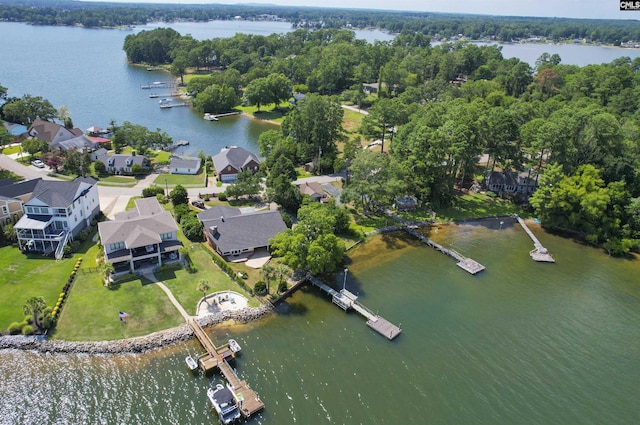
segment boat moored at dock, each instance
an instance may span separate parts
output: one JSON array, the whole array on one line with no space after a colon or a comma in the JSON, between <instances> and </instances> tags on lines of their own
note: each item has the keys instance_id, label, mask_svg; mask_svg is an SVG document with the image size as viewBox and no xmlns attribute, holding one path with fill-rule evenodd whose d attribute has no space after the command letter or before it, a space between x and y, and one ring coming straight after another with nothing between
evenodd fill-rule
<instances>
[{"instance_id":1,"label":"boat moored at dock","mask_svg":"<svg viewBox=\"0 0 640 425\"><path fill-rule=\"evenodd\" d=\"M217 121L219 120L218 117L213 114L207 113L205 113L203 117L205 120L212 121Z\"/></svg>"},{"instance_id":2,"label":"boat moored at dock","mask_svg":"<svg viewBox=\"0 0 640 425\"><path fill-rule=\"evenodd\" d=\"M237 341L233 339L229 339L228 344L229 342L229 347L232 352L237 353L241 351L241 348Z\"/></svg>"},{"instance_id":3,"label":"boat moored at dock","mask_svg":"<svg viewBox=\"0 0 640 425\"><path fill-rule=\"evenodd\" d=\"M188 355L185 359L185 361L189 370L195 370L198 368L198 364L197 360L190 355Z\"/></svg>"},{"instance_id":4,"label":"boat moored at dock","mask_svg":"<svg viewBox=\"0 0 640 425\"><path fill-rule=\"evenodd\" d=\"M224 386L221 384L217 384L215 388L209 388L207 391L207 396L212 406L218 414L222 424L229 424L240 418L241 414L239 405L239 401L229 386Z\"/></svg>"}]
</instances>

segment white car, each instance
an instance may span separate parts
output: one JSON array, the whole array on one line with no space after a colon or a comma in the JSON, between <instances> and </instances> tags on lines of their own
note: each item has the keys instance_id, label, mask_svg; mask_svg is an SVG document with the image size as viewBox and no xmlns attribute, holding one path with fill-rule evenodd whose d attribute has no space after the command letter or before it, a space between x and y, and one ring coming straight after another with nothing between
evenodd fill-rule
<instances>
[{"instance_id":1,"label":"white car","mask_svg":"<svg viewBox=\"0 0 640 425\"><path fill-rule=\"evenodd\" d=\"M45 166L45 164L40 160L36 159L36 160L31 161L31 164L38 168L44 168Z\"/></svg>"}]
</instances>

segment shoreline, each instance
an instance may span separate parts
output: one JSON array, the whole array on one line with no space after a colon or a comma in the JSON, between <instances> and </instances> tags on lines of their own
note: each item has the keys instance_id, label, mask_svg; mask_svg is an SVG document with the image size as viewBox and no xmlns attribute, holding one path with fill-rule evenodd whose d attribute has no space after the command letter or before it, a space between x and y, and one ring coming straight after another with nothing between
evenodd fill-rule
<instances>
[{"instance_id":1,"label":"shoreline","mask_svg":"<svg viewBox=\"0 0 640 425\"><path fill-rule=\"evenodd\" d=\"M7 350L35 351L42 353L79 354L138 354L154 351L192 339L194 336L192 331L187 324L143 336L124 339L104 341L77 341L49 340L41 336L24 336L20 335L0 337L0 351ZM261 319L272 311L270 306L264 304L258 307L246 308L241 310L220 312L196 319L199 324L205 328L228 321L234 321L244 324Z\"/></svg>"}]
</instances>

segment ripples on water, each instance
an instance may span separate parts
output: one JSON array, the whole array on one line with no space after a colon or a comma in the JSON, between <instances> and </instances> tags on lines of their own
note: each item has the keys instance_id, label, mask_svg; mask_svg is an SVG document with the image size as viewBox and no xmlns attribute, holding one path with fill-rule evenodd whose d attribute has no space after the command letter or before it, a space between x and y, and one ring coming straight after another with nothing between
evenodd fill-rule
<instances>
[{"instance_id":1,"label":"ripples on water","mask_svg":"<svg viewBox=\"0 0 640 425\"><path fill-rule=\"evenodd\" d=\"M488 266L481 274L471 277L456 267L452 259L403 237L378 237L352 254L347 287L360 295L362 303L403 328L403 334L392 343L369 330L360 316L344 313L316 289L304 287L266 319L248 326L227 326L210 329L215 344L234 336L243 347L242 355L232 365L261 397L267 408L249 422L257 424L505 424L594 424L640 424L640 330L640 288L635 277L640 270L637 261L615 260L593 249L534 230L556 258L557 264L536 264L527 256L532 243L516 225L499 231L494 225L445 226L431 236ZM193 342L150 354L125 356L50 355L9 351L0 353L0 424L84 423L109 424L210 424L218 421L207 405L206 388L221 379L217 374L207 377L192 375L184 364L184 356L201 351ZM336 285L342 284L342 275L336 277Z\"/></svg>"}]
</instances>

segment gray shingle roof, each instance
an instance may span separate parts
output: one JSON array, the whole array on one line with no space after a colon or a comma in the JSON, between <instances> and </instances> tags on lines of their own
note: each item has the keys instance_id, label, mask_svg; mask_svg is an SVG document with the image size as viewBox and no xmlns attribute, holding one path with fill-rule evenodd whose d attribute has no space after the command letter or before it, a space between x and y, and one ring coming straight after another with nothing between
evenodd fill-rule
<instances>
[{"instance_id":1,"label":"gray shingle roof","mask_svg":"<svg viewBox=\"0 0 640 425\"><path fill-rule=\"evenodd\" d=\"M252 160L259 164L261 161L256 155L240 147L235 147L223 148L220 153L212 157L215 170L219 173L229 165L231 165L235 170L240 170L248 164Z\"/></svg>"},{"instance_id":2,"label":"gray shingle roof","mask_svg":"<svg viewBox=\"0 0 640 425\"><path fill-rule=\"evenodd\" d=\"M172 215L167 211L163 210L155 198L144 198L136 201L136 209L127 211L128 214L118 214L115 220L98 223L98 227L101 240L104 245L119 242L125 242L126 248L131 249L161 242L161 234L177 232L178 228Z\"/></svg>"},{"instance_id":3,"label":"gray shingle roof","mask_svg":"<svg viewBox=\"0 0 640 425\"><path fill-rule=\"evenodd\" d=\"M70 181L57 181L41 180L36 184L31 197L28 203L35 199L37 199L49 206L55 208L65 208L69 206L79 194L78 190L83 183L88 184L92 186L98 183L96 180L90 177L84 178L80 177Z\"/></svg>"},{"instance_id":4,"label":"gray shingle roof","mask_svg":"<svg viewBox=\"0 0 640 425\"><path fill-rule=\"evenodd\" d=\"M224 207L215 207L199 213L198 217L202 222L210 238L213 238L220 251L225 252L269 246L269 240L287 228L278 211L267 211L242 214L238 208ZM215 231L211 230L215 225Z\"/></svg>"},{"instance_id":5,"label":"gray shingle roof","mask_svg":"<svg viewBox=\"0 0 640 425\"><path fill-rule=\"evenodd\" d=\"M141 155L115 154L110 156L105 154L103 155L97 156L97 160L103 162L107 168L113 167L117 170L121 168L131 168L133 164L144 165L145 157ZM130 161L129 165L126 161Z\"/></svg>"},{"instance_id":6,"label":"gray shingle roof","mask_svg":"<svg viewBox=\"0 0 640 425\"><path fill-rule=\"evenodd\" d=\"M170 168L177 168L198 169L201 163L201 158L194 158L190 157L178 158L176 157L171 159L170 164Z\"/></svg>"},{"instance_id":7,"label":"gray shingle roof","mask_svg":"<svg viewBox=\"0 0 640 425\"><path fill-rule=\"evenodd\" d=\"M99 144L91 140L84 135L80 135L71 139L66 140L58 143L58 147L64 151L69 151L67 150L75 149L80 150L84 148L93 149Z\"/></svg>"},{"instance_id":8,"label":"gray shingle roof","mask_svg":"<svg viewBox=\"0 0 640 425\"><path fill-rule=\"evenodd\" d=\"M7 184L0 186L0 195L8 197L18 197L33 192L38 182L39 182L43 179L39 178L35 179Z\"/></svg>"}]
</instances>

